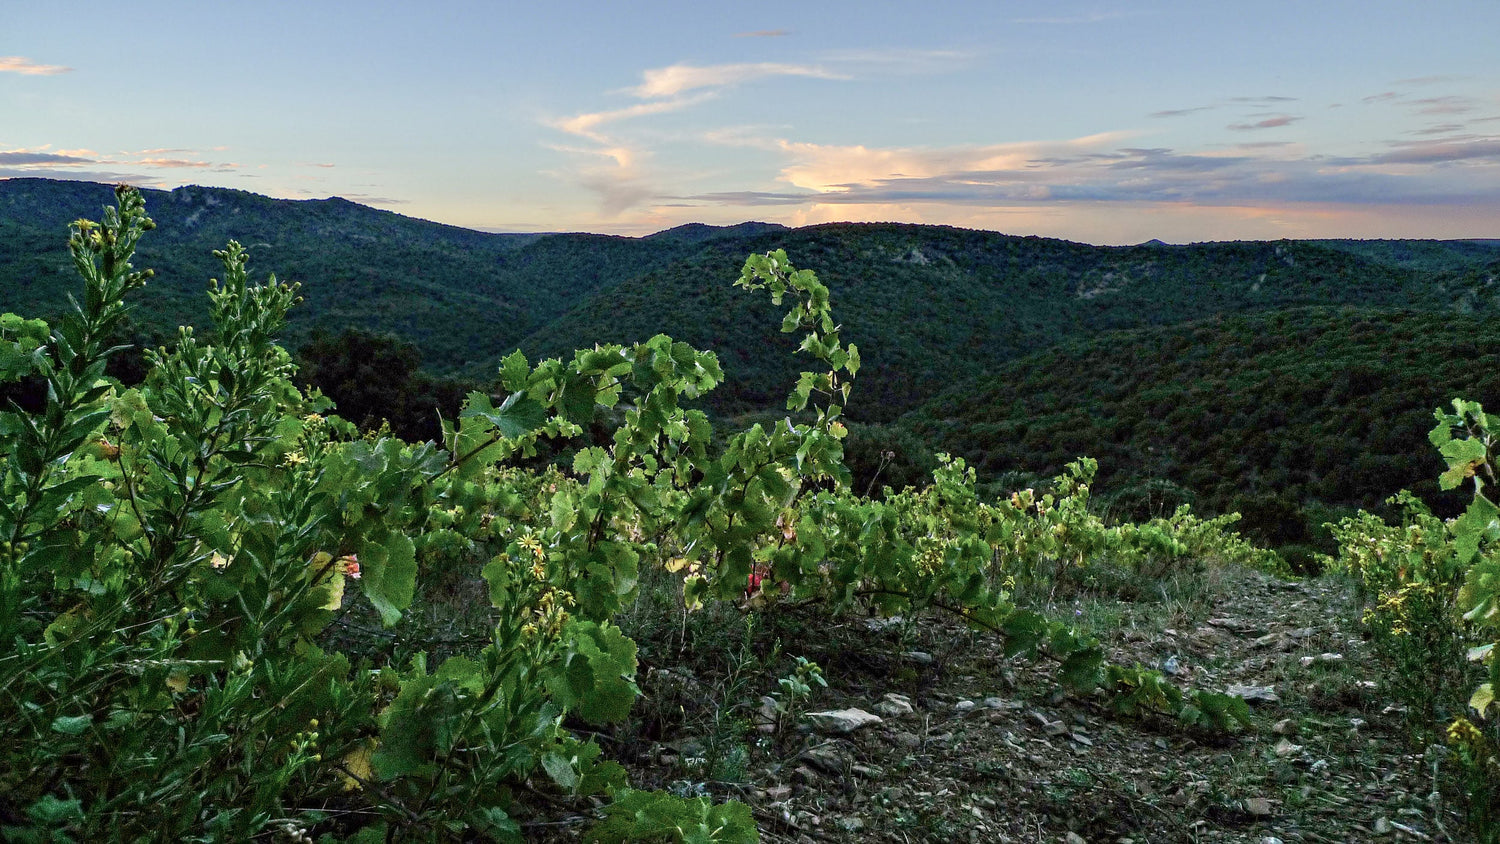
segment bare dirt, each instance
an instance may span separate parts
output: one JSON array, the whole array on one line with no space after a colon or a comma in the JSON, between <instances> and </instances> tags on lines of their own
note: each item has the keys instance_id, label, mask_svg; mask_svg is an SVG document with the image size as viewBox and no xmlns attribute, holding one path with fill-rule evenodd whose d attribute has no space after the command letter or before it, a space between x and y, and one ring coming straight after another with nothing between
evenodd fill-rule
<instances>
[{"instance_id":1,"label":"bare dirt","mask_svg":"<svg viewBox=\"0 0 1500 844\"><path fill-rule=\"evenodd\" d=\"M1131 719L1112 713L1099 698L1067 696L1058 688L1051 664L1004 660L992 638L937 617L907 623L860 618L831 622L808 610L775 610L738 642L728 633L717 647L703 631L689 645L643 642L639 718L600 740L629 767L634 785L748 803L765 842L1203 842L1472 841L1456 811L1436 795L1432 755L1411 743L1402 708L1391 704L1359 625L1359 608L1347 585L1331 578L1292 582L1229 567L1202 574L1186 594L1134 601L1091 599L1056 607L1105 640L1112 661L1164 667L1180 684L1215 690L1249 686L1254 727L1228 736L1193 732L1171 721ZM819 662L829 686L777 713L766 699L791 672L793 655ZM880 719L842 734L807 713L859 709ZM540 840L577 835L579 827L564 821L528 828Z\"/></svg>"}]
</instances>

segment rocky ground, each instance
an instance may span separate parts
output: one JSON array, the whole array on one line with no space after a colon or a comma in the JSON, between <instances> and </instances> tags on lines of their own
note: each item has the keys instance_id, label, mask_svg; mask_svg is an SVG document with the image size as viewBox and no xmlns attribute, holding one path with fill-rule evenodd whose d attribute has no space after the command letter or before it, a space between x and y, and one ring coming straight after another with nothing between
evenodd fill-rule
<instances>
[{"instance_id":1,"label":"rocky ground","mask_svg":"<svg viewBox=\"0 0 1500 844\"><path fill-rule=\"evenodd\" d=\"M991 638L936 618L910 623L886 619L854 619L834 624L806 611L773 612L761 626L715 644L702 631L687 649L643 642L640 719L602 740L626 763L637 786L741 800L751 806L765 842L1235 842L1472 841L1455 811L1435 795L1433 759L1408 742L1402 711L1383 696L1378 669L1360 633L1357 608L1347 585L1328 578L1289 583L1241 569L1215 569L1152 600L1083 599L1060 607L1108 643L1112 661L1160 666L1185 685L1244 692L1254 711L1253 729L1225 737L1189 732L1171 722L1130 720L1113 714L1096 699L1066 696L1057 688L1051 665L1003 660ZM794 655L819 662L829 685L800 701L777 680L795 675ZM578 833L564 825L530 830L540 838Z\"/></svg>"}]
</instances>

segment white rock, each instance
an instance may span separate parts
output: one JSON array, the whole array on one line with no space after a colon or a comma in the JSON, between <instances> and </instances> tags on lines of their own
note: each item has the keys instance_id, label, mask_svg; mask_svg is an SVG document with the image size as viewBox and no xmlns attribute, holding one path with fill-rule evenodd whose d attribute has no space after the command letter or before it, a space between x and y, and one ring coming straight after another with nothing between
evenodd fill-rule
<instances>
[{"instance_id":1,"label":"white rock","mask_svg":"<svg viewBox=\"0 0 1500 844\"><path fill-rule=\"evenodd\" d=\"M898 717L914 713L914 708L909 698L903 695L892 693L888 693L874 706L880 714L889 717Z\"/></svg>"},{"instance_id":2,"label":"white rock","mask_svg":"<svg viewBox=\"0 0 1500 844\"><path fill-rule=\"evenodd\" d=\"M815 729L821 732L847 734L871 724L881 723L883 718L858 708L847 709L808 713L805 717Z\"/></svg>"},{"instance_id":3,"label":"white rock","mask_svg":"<svg viewBox=\"0 0 1500 844\"><path fill-rule=\"evenodd\" d=\"M1267 816L1274 813L1274 801L1268 798L1260 797L1250 798L1245 801L1245 808L1250 814L1258 816Z\"/></svg>"},{"instance_id":4,"label":"white rock","mask_svg":"<svg viewBox=\"0 0 1500 844\"><path fill-rule=\"evenodd\" d=\"M1255 701L1279 702L1279 697L1275 692L1274 686L1259 686L1231 684L1226 691L1227 695L1240 697L1248 702Z\"/></svg>"}]
</instances>

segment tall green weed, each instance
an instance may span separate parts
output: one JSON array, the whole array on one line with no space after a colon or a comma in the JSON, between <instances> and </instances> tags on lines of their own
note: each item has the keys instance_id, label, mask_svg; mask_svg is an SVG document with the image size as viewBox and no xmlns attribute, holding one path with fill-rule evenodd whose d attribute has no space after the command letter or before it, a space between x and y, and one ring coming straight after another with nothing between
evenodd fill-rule
<instances>
[{"instance_id":1,"label":"tall green weed","mask_svg":"<svg viewBox=\"0 0 1500 844\"><path fill-rule=\"evenodd\" d=\"M1438 411L1430 438L1449 466L1438 481L1445 490L1472 483L1473 497L1466 511L1456 519L1439 520L1417 499L1404 491L1390 500L1403 508L1403 522L1397 526L1364 512L1329 526L1340 545L1338 557L1326 560L1330 568L1356 577L1367 599L1366 623L1378 650L1389 666L1388 684L1409 709L1417 736L1424 739L1442 731L1456 763L1447 780L1486 841L1500 841L1500 728L1494 715L1495 690L1500 684L1500 664L1494 656L1500 633L1500 513L1493 500L1498 418L1485 413L1479 403L1455 399L1452 412Z\"/></svg>"}]
</instances>

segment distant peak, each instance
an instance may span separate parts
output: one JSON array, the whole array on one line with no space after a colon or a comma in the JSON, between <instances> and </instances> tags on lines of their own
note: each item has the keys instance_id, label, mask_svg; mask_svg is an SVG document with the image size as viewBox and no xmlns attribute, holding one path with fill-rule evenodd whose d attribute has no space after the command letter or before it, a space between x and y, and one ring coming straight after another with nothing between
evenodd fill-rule
<instances>
[{"instance_id":1,"label":"distant peak","mask_svg":"<svg viewBox=\"0 0 1500 844\"><path fill-rule=\"evenodd\" d=\"M701 223L689 223L648 235L643 239L658 240L701 241L720 238L748 237L768 232L788 230L783 224L754 221L749 221L729 226L718 226Z\"/></svg>"}]
</instances>

